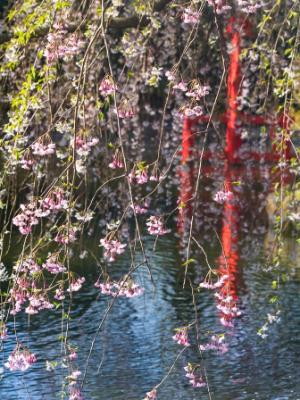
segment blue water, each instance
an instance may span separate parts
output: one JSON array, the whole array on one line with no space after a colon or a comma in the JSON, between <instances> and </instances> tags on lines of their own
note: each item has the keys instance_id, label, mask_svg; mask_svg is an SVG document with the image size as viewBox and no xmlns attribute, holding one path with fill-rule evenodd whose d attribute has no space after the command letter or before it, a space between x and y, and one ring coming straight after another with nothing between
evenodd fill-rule
<instances>
[{"instance_id":1,"label":"blue water","mask_svg":"<svg viewBox=\"0 0 300 400\"><path fill-rule=\"evenodd\" d=\"M199 319L200 341L204 340L214 332L226 334L229 351L224 354L205 352L202 361L191 333L191 345L177 361L171 373L158 390L158 400L208 400L300 400L300 295L299 246L292 236L285 237L282 261L277 269L272 268L268 243L273 233L261 216L266 203L256 193L252 182L249 187L239 189L245 202L239 211L238 261L235 275L239 308L243 314L234 320L234 328L225 328L221 325L215 299L211 292L204 290L196 294L196 307ZM86 277L86 282L80 292L75 293L72 309L69 336L70 343L78 349L78 359L74 361L74 366L84 372L87 365L87 374L83 389L85 400L139 400L165 377L182 348L171 339L175 328L191 323L195 316L191 293L188 285L183 289L182 247L180 235L169 234L160 238L153 254L153 238L145 234L146 251L149 255L154 284L149 279L148 271L144 266L135 273L135 278L145 289L145 294L140 297L129 299L118 299L113 306L98 335L88 365L87 356L99 324L111 299L100 295L94 284L97 279L98 267L92 259L73 261L77 271ZM0 384L0 400L49 400L62 398L60 393L68 370L59 366L53 371L46 371L45 361L60 361L62 356L59 338L61 331L61 310L53 311L44 311L28 320L24 314L17 315L16 324L19 340L38 356L38 362L24 373L12 373L5 369ZM212 230L206 227L208 219L221 234L222 220L222 208L208 202L206 212L199 207L197 217L197 238L205 248L211 265L217 267L221 251L219 242ZM208 388L192 388L184 374L183 367L189 362L201 363L207 374ZM195 250L193 254L197 262L189 268L188 278L195 285L203 279L207 271L203 255ZM280 321L271 325L266 338L262 339L256 332L265 323L268 313L273 313L280 308ZM112 267L112 274L120 276L128 270L129 256L126 252ZM1 355L0 367L14 347L13 335L9 335ZM277 278L277 270L286 273L286 282L277 289L272 288L272 281ZM96 238L88 240L88 247L100 252ZM213 220L209 208L218 208L217 219ZM279 300L274 304L270 301L275 294Z\"/></svg>"}]
</instances>

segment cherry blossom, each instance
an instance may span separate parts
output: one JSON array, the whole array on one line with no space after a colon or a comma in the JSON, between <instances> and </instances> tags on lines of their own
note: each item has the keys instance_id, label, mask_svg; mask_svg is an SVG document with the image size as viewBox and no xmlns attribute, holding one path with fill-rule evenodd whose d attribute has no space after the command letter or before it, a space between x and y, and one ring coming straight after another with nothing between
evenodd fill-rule
<instances>
[{"instance_id":1,"label":"cherry blossom","mask_svg":"<svg viewBox=\"0 0 300 400\"><path fill-rule=\"evenodd\" d=\"M7 368L11 371L25 371L33 364L37 361L36 356L27 349L23 348L19 345L18 345L13 352L9 355L8 360L4 365Z\"/></svg>"},{"instance_id":2,"label":"cherry blossom","mask_svg":"<svg viewBox=\"0 0 300 400\"><path fill-rule=\"evenodd\" d=\"M57 261L56 257L50 255L42 266L42 267L48 271L52 274L56 274L65 272L66 270L66 268L58 262Z\"/></svg>"},{"instance_id":3,"label":"cherry blossom","mask_svg":"<svg viewBox=\"0 0 300 400\"><path fill-rule=\"evenodd\" d=\"M99 87L99 90L102 96L105 97L106 97L113 94L114 92L118 90L117 86L114 83L111 77L106 77L104 78L103 78Z\"/></svg>"},{"instance_id":4,"label":"cherry blossom","mask_svg":"<svg viewBox=\"0 0 300 400\"><path fill-rule=\"evenodd\" d=\"M170 232L170 230L164 228L163 220L162 217L156 216L151 216L147 221L146 225L147 225L148 232L152 235L157 235L159 236L164 235Z\"/></svg>"},{"instance_id":5,"label":"cherry blossom","mask_svg":"<svg viewBox=\"0 0 300 400\"><path fill-rule=\"evenodd\" d=\"M179 344L187 347L191 345L190 344L188 338L188 333L187 328L179 328L181 329L177 329L177 331L175 335L173 336L173 340L174 340Z\"/></svg>"},{"instance_id":6,"label":"cherry blossom","mask_svg":"<svg viewBox=\"0 0 300 400\"><path fill-rule=\"evenodd\" d=\"M199 366L193 366L193 365L189 363L188 365L184 367L184 369L186 372L186 376L193 387L198 388L207 386L205 381L202 375L196 374L198 367Z\"/></svg>"},{"instance_id":7,"label":"cherry blossom","mask_svg":"<svg viewBox=\"0 0 300 400\"><path fill-rule=\"evenodd\" d=\"M199 287L209 289L216 289L222 287L224 283L228 278L228 275L224 274L215 282L214 283L206 280L200 283L199 286Z\"/></svg>"},{"instance_id":8,"label":"cherry blossom","mask_svg":"<svg viewBox=\"0 0 300 400\"><path fill-rule=\"evenodd\" d=\"M32 150L34 155L42 156L50 155L55 153L55 149L56 147L54 143L51 143L47 145L45 145L39 142L35 142L35 143L31 145Z\"/></svg>"},{"instance_id":9,"label":"cherry blossom","mask_svg":"<svg viewBox=\"0 0 300 400\"><path fill-rule=\"evenodd\" d=\"M184 23L193 25L198 23L200 19L201 13L198 11L194 10L191 8L185 8L182 17Z\"/></svg>"},{"instance_id":10,"label":"cherry blossom","mask_svg":"<svg viewBox=\"0 0 300 400\"><path fill-rule=\"evenodd\" d=\"M100 283L98 280L95 284L95 287L99 288L102 294L111 295L109 296L116 297L128 297L126 298L136 297L142 295L144 291L144 289L130 279L129 279L118 282L111 282L107 281L106 283Z\"/></svg>"},{"instance_id":11,"label":"cherry blossom","mask_svg":"<svg viewBox=\"0 0 300 400\"><path fill-rule=\"evenodd\" d=\"M215 201L221 204L227 201L232 199L233 197L233 193L231 191L225 190L226 191L221 190L217 192L214 197L214 201Z\"/></svg>"},{"instance_id":12,"label":"cherry blossom","mask_svg":"<svg viewBox=\"0 0 300 400\"><path fill-rule=\"evenodd\" d=\"M85 282L85 278L83 277L79 277L79 278L71 280L69 287L67 290L69 292L75 292L80 290L84 282Z\"/></svg>"},{"instance_id":13,"label":"cherry blossom","mask_svg":"<svg viewBox=\"0 0 300 400\"><path fill-rule=\"evenodd\" d=\"M124 253L126 245L117 240L106 238L100 240L100 246L103 246L105 251L104 252L104 257L108 259L109 263L115 261L116 257L117 254L121 254Z\"/></svg>"},{"instance_id":14,"label":"cherry blossom","mask_svg":"<svg viewBox=\"0 0 300 400\"><path fill-rule=\"evenodd\" d=\"M156 400L157 398L157 391L158 390L155 389L151 390L152 391L146 393L146 397L142 400Z\"/></svg>"}]
</instances>

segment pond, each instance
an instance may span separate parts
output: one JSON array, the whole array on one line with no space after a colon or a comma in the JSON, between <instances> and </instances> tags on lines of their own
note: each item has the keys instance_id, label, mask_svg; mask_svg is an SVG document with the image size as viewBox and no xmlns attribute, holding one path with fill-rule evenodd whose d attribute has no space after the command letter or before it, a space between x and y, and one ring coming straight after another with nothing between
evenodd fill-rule
<instances>
[{"instance_id":1,"label":"pond","mask_svg":"<svg viewBox=\"0 0 300 400\"><path fill-rule=\"evenodd\" d=\"M143 296L115 299L101 294L94 285L98 276L97 262L90 257L73 259L73 266L86 280L81 291L74 293L69 330L69 343L78 350L78 357L74 362L74 368L86 373L83 390L84 398L91 400L138 400L166 377L158 389L158 398L165 400L195 399L232 400L300 400L299 370L300 366L300 295L299 245L291 232L284 238L282 262L274 267L269 256L274 234L268 213L272 200L271 185L266 176L269 166L263 165L258 169L245 168L229 172L231 182L237 182L233 189L235 206L226 203L221 205L211 201L211 195L215 188L211 183L229 179L225 172L216 169L206 172L195 215L196 239L202 249L196 247L192 252L193 262L187 265L187 281L184 287L185 259L185 247L184 226L177 221L170 221L177 228L177 235L171 233L159 238L153 249L155 239L144 232L143 238L153 277L152 283L146 266L135 271L135 279L145 290ZM16 316L16 329L19 340L38 356L37 362L23 374L2 370L0 386L1 400L49 400L61 398L68 369L59 364L54 368L46 368L46 361L56 363L65 356L60 341L63 312L60 308L53 312L44 311L29 318L23 313ZM235 299L240 314L231 321L232 326L221 325L221 313L213 290L202 289L196 292L193 300L190 284L196 287L205 279L209 266L218 269L224 268L224 256L231 283L231 292ZM228 351L199 351L196 345L194 330L195 314L201 343L206 343L213 334L224 334ZM184 368L189 362L201 364L207 380L207 387L193 388L185 376ZM175 329L189 324L190 346L183 348L172 339ZM118 278L128 271L129 254L125 253L110 267L113 275ZM94 253L99 253L99 237L93 233L87 240L88 246ZM4 350L3 363L16 344L9 338L3 342ZM275 285L279 272L285 275L285 281ZM13 331L13 325L8 325L9 332Z\"/></svg>"}]
</instances>

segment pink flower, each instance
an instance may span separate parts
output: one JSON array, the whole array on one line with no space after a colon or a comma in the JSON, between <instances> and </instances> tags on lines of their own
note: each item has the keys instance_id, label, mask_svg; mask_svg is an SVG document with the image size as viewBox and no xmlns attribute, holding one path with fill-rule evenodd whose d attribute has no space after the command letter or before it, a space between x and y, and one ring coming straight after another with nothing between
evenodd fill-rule
<instances>
[{"instance_id":1,"label":"pink flower","mask_svg":"<svg viewBox=\"0 0 300 400\"><path fill-rule=\"evenodd\" d=\"M143 205L137 205L139 204L131 205L131 207L135 212L137 215L146 214L148 211L148 207L149 209L148 203L145 201Z\"/></svg>"},{"instance_id":2,"label":"pink flower","mask_svg":"<svg viewBox=\"0 0 300 400\"><path fill-rule=\"evenodd\" d=\"M152 235L163 235L170 232L170 230L165 229L163 225L163 221L161 217L155 216L151 216L147 221L146 226L147 224L148 230L148 232Z\"/></svg>"},{"instance_id":3,"label":"pink flower","mask_svg":"<svg viewBox=\"0 0 300 400\"><path fill-rule=\"evenodd\" d=\"M147 169L145 166L144 168L136 169L135 168L130 172L128 176L129 182L135 184L133 183L142 184L147 183L148 179L148 174Z\"/></svg>"},{"instance_id":4,"label":"pink flower","mask_svg":"<svg viewBox=\"0 0 300 400\"><path fill-rule=\"evenodd\" d=\"M202 345L201 343L199 346L200 351L215 350L222 354L228 351L228 347L226 343L224 343L224 335L213 335L211 338L209 343Z\"/></svg>"},{"instance_id":5,"label":"pink flower","mask_svg":"<svg viewBox=\"0 0 300 400\"><path fill-rule=\"evenodd\" d=\"M172 337L173 339L174 340L179 344L187 347L191 345L190 344L188 340L188 333L187 328L179 328L181 329L177 329L177 333Z\"/></svg>"},{"instance_id":6,"label":"pink flower","mask_svg":"<svg viewBox=\"0 0 300 400\"><path fill-rule=\"evenodd\" d=\"M44 55L45 55L49 64L52 64L57 61L61 58L70 57L76 54L82 46L83 42L78 38L77 33L68 34L62 23L55 23L53 26L53 32L50 32L47 37L47 41L48 41Z\"/></svg>"},{"instance_id":7,"label":"pink flower","mask_svg":"<svg viewBox=\"0 0 300 400\"><path fill-rule=\"evenodd\" d=\"M77 137L76 140L75 149L76 147L76 153L81 157L87 157L91 151L93 147L97 145L99 143L99 139L95 137L93 138L87 138ZM72 141L71 143L73 147L74 146L74 142Z\"/></svg>"},{"instance_id":8,"label":"pink flower","mask_svg":"<svg viewBox=\"0 0 300 400\"><path fill-rule=\"evenodd\" d=\"M48 271L52 274L56 274L65 272L66 270L66 269L62 264L58 263L55 256L50 256L42 266L42 267Z\"/></svg>"},{"instance_id":9,"label":"pink flower","mask_svg":"<svg viewBox=\"0 0 300 400\"><path fill-rule=\"evenodd\" d=\"M113 78L107 77L103 79L102 79L99 89L100 92L103 97L106 97L112 94L119 89L117 87L114 83L112 79Z\"/></svg>"},{"instance_id":10,"label":"pink flower","mask_svg":"<svg viewBox=\"0 0 300 400\"><path fill-rule=\"evenodd\" d=\"M118 117L122 119L131 118L135 115L135 112L129 102L125 101L116 109L115 108L114 113L118 115Z\"/></svg>"},{"instance_id":11,"label":"pink flower","mask_svg":"<svg viewBox=\"0 0 300 400\"><path fill-rule=\"evenodd\" d=\"M202 114L203 116L203 110L201 106L196 106L192 108L188 107L185 107L180 110L178 114L178 116L180 119L184 119L185 117L192 118L196 118L201 116Z\"/></svg>"},{"instance_id":12,"label":"pink flower","mask_svg":"<svg viewBox=\"0 0 300 400\"><path fill-rule=\"evenodd\" d=\"M223 191L221 190L217 192L214 197L214 201L215 201L221 204L227 201L232 199L233 197L233 193L230 191Z\"/></svg>"},{"instance_id":13,"label":"pink flower","mask_svg":"<svg viewBox=\"0 0 300 400\"><path fill-rule=\"evenodd\" d=\"M56 147L54 143L51 143L47 145L45 145L39 142L36 142L31 145L31 146L34 155L43 156L50 155L55 153L55 149Z\"/></svg>"},{"instance_id":14,"label":"pink flower","mask_svg":"<svg viewBox=\"0 0 300 400\"><path fill-rule=\"evenodd\" d=\"M79 388L70 387L69 392L69 400L83 400L83 397L81 392Z\"/></svg>"},{"instance_id":15,"label":"pink flower","mask_svg":"<svg viewBox=\"0 0 300 400\"><path fill-rule=\"evenodd\" d=\"M24 158L20 160L20 164L22 169L29 170L33 169L32 168L36 163L35 161L30 159Z\"/></svg>"},{"instance_id":16,"label":"pink flower","mask_svg":"<svg viewBox=\"0 0 300 400\"><path fill-rule=\"evenodd\" d=\"M109 239L105 238L100 240L100 246L103 246L105 250L104 253L104 257L108 259L109 263L115 261L116 257L117 254L121 254L125 252L124 248L126 247L126 244L122 244L120 241L111 239Z\"/></svg>"},{"instance_id":17,"label":"pink flower","mask_svg":"<svg viewBox=\"0 0 300 400\"><path fill-rule=\"evenodd\" d=\"M197 388L206 386L206 383L202 375L196 375L196 372L198 368L198 366L193 366L193 365L189 363L184 369L187 373L186 372L186 376L193 387Z\"/></svg>"},{"instance_id":18,"label":"pink flower","mask_svg":"<svg viewBox=\"0 0 300 400\"><path fill-rule=\"evenodd\" d=\"M192 90L186 92L185 94L187 97L191 97L194 99L198 101L203 97L204 97L209 94L210 90L210 86L202 86L198 84L196 84L193 88Z\"/></svg>"},{"instance_id":19,"label":"pink flower","mask_svg":"<svg viewBox=\"0 0 300 400\"><path fill-rule=\"evenodd\" d=\"M167 76L168 81L172 82L175 81L176 78L173 72L172 71L168 71L168 69L165 73L166 78Z\"/></svg>"},{"instance_id":20,"label":"pink flower","mask_svg":"<svg viewBox=\"0 0 300 400\"><path fill-rule=\"evenodd\" d=\"M215 289L219 288L224 285L224 284L229 277L229 276L225 274L221 276L217 281L213 283L205 280L199 284L199 287L209 289Z\"/></svg>"},{"instance_id":21,"label":"pink flower","mask_svg":"<svg viewBox=\"0 0 300 400\"><path fill-rule=\"evenodd\" d=\"M53 212L55 212L69 208L68 207L68 201L66 200L64 192L60 189L56 189L51 192L48 196L41 200L40 199L41 212L41 216L46 216Z\"/></svg>"},{"instance_id":22,"label":"pink flower","mask_svg":"<svg viewBox=\"0 0 300 400\"><path fill-rule=\"evenodd\" d=\"M201 14L199 11L194 10L191 8L185 8L182 17L184 23L189 24L196 24L199 22Z\"/></svg>"},{"instance_id":23,"label":"pink flower","mask_svg":"<svg viewBox=\"0 0 300 400\"><path fill-rule=\"evenodd\" d=\"M120 156L118 151L116 151L114 155L111 163L109 163L109 168L113 169L117 169L124 168L124 164Z\"/></svg>"},{"instance_id":24,"label":"pink flower","mask_svg":"<svg viewBox=\"0 0 300 400\"><path fill-rule=\"evenodd\" d=\"M119 282L111 282L101 283L97 281L95 284L95 287L99 288L102 294L111 295L109 296L116 297L128 297L126 298L136 297L141 295L144 293L144 289L130 279L129 279Z\"/></svg>"},{"instance_id":25,"label":"pink flower","mask_svg":"<svg viewBox=\"0 0 300 400\"><path fill-rule=\"evenodd\" d=\"M257 0L237 0L239 6L243 12L251 14L251 13L255 13L258 9L262 7L262 4Z\"/></svg>"},{"instance_id":26,"label":"pink flower","mask_svg":"<svg viewBox=\"0 0 300 400\"><path fill-rule=\"evenodd\" d=\"M187 84L184 82L182 81L180 82L172 87L174 88L172 89L177 89L182 91L185 92L188 90Z\"/></svg>"},{"instance_id":27,"label":"pink flower","mask_svg":"<svg viewBox=\"0 0 300 400\"><path fill-rule=\"evenodd\" d=\"M142 400L156 400L157 398L157 391L158 390L155 389L151 390L152 391L146 393L146 397Z\"/></svg>"},{"instance_id":28,"label":"pink flower","mask_svg":"<svg viewBox=\"0 0 300 400\"><path fill-rule=\"evenodd\" d=\"M71 349L70 352L69 357L68 355L69 360L73 360L77 359L77 352L76 354L75 350Z\"/></svg>"},{"instance_id":29,"label":"pink flower","mask_svg":"<svg viewBox=\"0 0 300 400\"><path fill-rule=\"evenodd\" d=\"M71 281L68 289L66 290L69 292L75 292L80 290L82 286L85 281L85 278L83 277L81 277L77 279Z\"/></svg>"},{"instance_id":30,"label":"pink flower","mask_svg":"<svg viewBox=\"0 0 300 400\"><path fill-rule=\"evenodd\" d=\"M38 224L40 222L39 221L36 215L36 205L32 203L27 204L29 205L20 204L21 211L18 215L13 218L13 224L19 227L19 230L21 234L26 235L32 232L32 228L33 226Z\"/></svg>"},{"instance_id":31,"label":"pink flower","mask_svg":"<svg viewBox=\"0 0 300 400\"><path fill-rule=\"evenodd\" d=\"M71 228L69 231L69 234L58 233L54 239L54 241L55 241L62 244L68 244L74 242L76 239L76 232L75 230Z\"/></svg>"},{"instance_id":32,"label":"pink flower","mask_svg":"<svg viewBox=\"0 0 300 400\"><path fill-rule=\"evenodd\" d=\"M7 368L11 371L26 371L31 365L37 361L35 355L31 353L26 349L22 349L19 344L14 351L9 355L8 360L4 365Z\"/></svg>"},{"instance_id":33,"label":"pink flower","mask_svg":"<svg viewBox=\"0 0 300 400\"><path fill-rule=\"evenodd\" d=\"M232 8L231 6L226 4L226 0L207 0L208 4L213 7L216 11L217 14L224 14L224 13Z\"/></svg>"},{"instance_id":34,"label":"pink flower","mask_svg":"<svg viewBox=\"0 0 300 400\"><path fill-rule=\"evenodd\" d=\"M57 288L55 292L54 298L57 300L64 300L65 298L64 292L62 288Z\"/></svg>"}]
</instances>

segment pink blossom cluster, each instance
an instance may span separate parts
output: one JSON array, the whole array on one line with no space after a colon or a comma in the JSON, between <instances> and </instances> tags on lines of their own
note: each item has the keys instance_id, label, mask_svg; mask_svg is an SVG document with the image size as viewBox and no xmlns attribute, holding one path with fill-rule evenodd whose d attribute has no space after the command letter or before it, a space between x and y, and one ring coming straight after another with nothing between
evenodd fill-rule
<instances>
[{"instance_id":1,"label":"pink blossom cluster","mask_svg":"<svg viewBox=\"0 0 300 400\"><path fill-rule=\"evenodd\" d=\"M212 7L213 7L217 14L223 14L225 13L232 8L231 6L227 4L226 0L207 0L208 4Z\"/></svg>"},{"instance_id":2,"label":"pink blossom cluster","mask_svg":"<svg viewBox=\"0 0 300 400\"><path fill-rule=\"evenodd\" d=\"M115 114L117 114L119 118L124 119L128 118L132 118L135 114L134 110L129 106L127 104L123 104L125 105L121 105L117 110L114 110Z\"/></svg>"},{"instance_id":3,"label":"pink blossom cluster","mask_svg":"<svg viewBox=\"0 0 300 400\"><path fill-rule=\"evenodd\" d=\"M113 297L125 297L130 298L139 296L143 294L145 289L141 287L137 284L132 281L133 280L127 280L129 279L119 282L109 282L103 283L97 282L95 283L95 287L99 288L102 294L109 295Z\"/></svg>"},{"instance_id":4,"label":"pink blossom cluster","mask_svg":"<svg viewBox=\"0 0 300 400\"><path fill-rule=\"evenodd\" d=\"M106 97L113 94L114 92L118 90L117 86L114 83L111 77L106 77L104 78L103 78L100 84L99 89L100 92L103 97Z\"/></svg>"},{"instance_id":5,"label":"pink blossom cluster","mask_svg":"<svg viewBox=\"0 0 300 400\"><path fill-rule=\"evenodd\" d=\"M118 151L116 151L111 162L108 166L112 169L117 169L124 168L124 164L122 160Z\"/></svg>"},{"instance_id":6,"label":"pink blossom cluster","mask_svg":"<svg viewBox=\"0 0 300 400\"><path fill-rule=\"evenodd\" d=\"M29 304L25 309L26 313L31 315L38 314L38 312L44 309L50 309L54 308L54 305L47 300L42 294L34 294L28 297L29 302Z\"/></svg>"},{"instance_id":7,"label":"pink blossom cluster","mask_svg":"<svg viewBox=\"0 0 300 400\"><path fill-rule=\"evenodd\" d=\"M143 184L148 182L148 175L147 168L142 168L138 169L134 169L129 173L128 178L130 183L132 183Z\"/></svg>"},{"instance_id":8,"label":"pink blossom cluster","mask_svg":"<svg viewBox=\"0 0 300 400\"><path fill-rule=\"evenodd\" d=\"M39 142L36 142L31 145L32 151L34 155L43 156L54 154L55 152L56 147L54 143L52 143L46 144L46 145Z\"/></svg>"},{"instance_id":9,"label":"pink blossom cluster","mask_svg":"<svg viewBox=\"0 0 300 400\"><path fill-rule=\"evenodd\" d=\"M69 390L69 400L83 400L83 396L80 389L75 387L73 387L71 386Z\"/></svg>"},{"instance_id":10,"label":"pink blossom cluster","mask_svg":"<svg viewBox=\"0 0 300 400\"><path fill-rule=\"evenodd\" d=\"M145 201L143 205L135 204L136 205L131 205L131 207L135 212L138 215L146 214L148 212L149 206L148 202Z\"/></svg>"},{"instance_id":11,"label":"pink blossom cluster","mask_svg":"<svg viewBox=\"0 0 300 400\"><path fill-rule=\"evenodd\" d=\"M223 191L224 190L221 190L217 192L214 197L214 201L218 202L218 203L222 204L227 201L232 199L233 197L233 193L231 191L227 190Z\"/></svg>"},{"instance_id":12,"label":"pink blossom cluster","mask_svg":"<svg viewBox=\"0 0 300 400\"><path fill-rule=\"evenodd\" d=\"M256 11L262 7L262 4L257 0L237 0L237 3L243 12L251 14L255 13Z\"/></svg>"},{"instance_id":13,"label":"pink blossom cluster","mask_svg":"<svg viewBox=\"0 0 300 400\"><path fill-rule=\"evenodd\" d=\"M18 226L19 230L21 234L26 235L32 232L32 228L33 226L38 224L39 220L36 215L36 206L34 203L30 203L27 205L21 204L20 206L21 212L13 218L13 224L17 226Z\"/></svg>"},{"instance_id":14,"label":"pink blossom cluster","mask_svg":"<svg viewBox=\"0 0 300 400\"><path fill-rule=\"evenodd\" d=\"M238 309L236 305L228 304L222 304L222 303L217 305L217 309L221 311L226 317L232 318L237 317L241 315L241 311Z\"/></svg>"},{"instance_id":15,"label":"pink blossom cluster","mask_svg":"<svg viewBox=\"0 0 300 400\"><path fill-rule=\"evenodd\" d=\"M74 350L76 349L70 348L69 349L70 352L68 356L69 360L73 360L77 359L78 356L76 351Z\"/></svg>"},{"instance_id":16,"label":"pink blossom cluster","mask_svg":"<svg viewBox=\"0 0 300 400\"><path fill-rule=\"evenodd\" d=\"M152 391L146 393L146 397L142 400L156 400L157 398L157 391L158 390L155 389L151 390Z\"/></svg>"},{"instance_id":17,"label":"pink blossom cluster","mask_svg":"<svg viewBox=\"0 0 300 400\"><path fill-rule=\"evenodd\" d=\"M46 261L42 266L45 269L52 274L56 274L65 272L66 270L66 269L63 265L58 262L55 256L49 256Z\"/></svg>"},{"instance_id":18,"label":"pink blossom cluster","mask_svg":"<svg viewBox=\"0 0 300 400\"><path fill-rule=\"evenodd\" d=\"M67 30L64 28L63 24L59 23L55 23L53 26L53 32L48 33L47 40L48 42L44 54L49 64L53 64L61 58L70 57L76 54L79 50L83 44L79 39L76 33L68 34Z\"/></svg>"},{"instance_id":19,"label":"pink blossom cluster","mask_svg":"<svg viewBox=\"0 0 300 400\"><path fill-rule=\"evenodd\" d=\"M187 8L185 9L184 9L182 17L184 23L189 24L195 25L196 24L200 21L201 13L198 11L191 8Z\"/></svg>"},{"instance_id":20,"label":"pink blossom cluster","mask_svg":"<svg viewBox=\"0 0 300 400\"><path fill-rule=\"evenodd\" d=\"M18 263L13 267L14 269L17 273L24 272L29 272L31 275L41 270L41 268L32 258L28 258L23 260L21 261L23 262Z\"/></svg>"},{"instance_id":21,"label":"pink blossom cluster","mask_svg":"<svg viewBox=\"0 0 300 400\"><path fill-rule=\"evenodd\" d=\"M15 285L10 289L9 293L10 295L8 299L12 306L10 313L13 315L15 315L22 310L22 306L28 301L28 305L26 306L25 311L28 314L36 314L40 311L44 309L51 309L54 307L52 303L48 301L45 295L41 293L41 290L37 289L36 286L35 281L27 276L22 274L15 278ZM21 268L25 268L22 262ZM29 264L31 269L33 263ZM17 270L18 273L21 272Z\"/></svg>"},{"instance_id":22,"label":"pink blossom cluster","mask_svg":"<svg viewBox=\"0 0 300 400\"><path fill-rule=\"evenodd\" d=\"M188 90L187 82L186 84L184 81L180 81L180 82L174 85L173 88L174 89L181 90L179 91L187 92Z\"/></svg>"},{"instance_id":23,"label":"pink blossom cluster","mask_svg":"<svg viewBox=\"0 0 300 400\"><path fill-rule=\"evenodd\" d=\"M26 205L22 204L20 206L21 212L13 218L13 224L19 227L20 233L26 235L32 232L32 227L38 224L40 218L47 216L54 212L67 208L67 202L64 198L63 191L59 190L54 191L48 196L44 199L40 200L37 202L32 202Z\"/></svg>"},{"instance_id":24,"label":"pink blossom cluster","mask_svg":"<svg viewBox=\"0 0 300 400\"><path fill-rule=\"evenodd\" d=\"M185 107L180 111L179 116L181 118L187 117L192 118L196 118L201 116L202 114L203 116L203 110L201 106L196 106L192 108L189 107Z\"/></svg>"},{"instance_id":25,"label":"pink blossom cluster","mask_svg":"<svg viewBox=\"0 0 300 400\"><path fill-rule=\"evenodd\" d=\"M26 158L22 158L20 161L20 165L22 169L27 170L31 170L32 168L36 163L36 161L32 159Z\"/></svg>"},{"instance_id":26,"label":"pink blossom cluster","mask_svg":"<svg viewBox=\"0 0 300 400\"><path fill-rule=\"evenodd\" d=\"M76 239L76 230L72 228L70 228L68 232L64 233L65 232L60 232L55 236L54 241L61 244L66 244L73 243Z\"/></svg>"},{"instance_id":27,"label":"pink blossom cluster","mask_svg":"<svg viewBox=\"0 0 300 400\"><path fill-rule=\"evenodd\" d=\"M23 349L19 346L17 346L15 350L9 355L8 360L4 365L7 368L11 371L25 371L33 364L37 361L36 356L28 350L27 349Z\"/></svg>"},{"instance_id":28,"label":"pink blossom cluster","mask_svg":"<svg viewBox=\"0 0 300 400\"><path fill-rule=\"evenodd\" d=\"M73 370L71 374L68 376L67 377L68 381L69 379L69 385L75 385L77 380L81 374L81 371L77 370Z\"/></svg>"},{"instance_id":29,"label":"pink blossom cluster","mask_svg":"<svg viewBox=\"0 0 300 400\"><path fill-rule=\"evenodd\" d=\"M153 235L157 235L160 236L166 234L170 232L170 230L165 229L162 217L156 216L151 216L147 221L146 223L149 234Z\"/></svg>"},{"instance_id":30,"label":"pink blossom cluster","mask_svg":"<svg viewBox=\"0 0 300 400\"><path fill-rule=\"evenodd\" d=\"M198 101L202 98L208 95L210 91L210 86L206 85L201 85L197 83L193 88L185 93L186 97L190 97Z\"/></svg>"},{"instance_id":31,"label":"pink blossom cluster","mask_svg":"<svg viewBox=\"0 0 300 400\"><path fill-rule=\"evenodd\" d=\"M172 337L174 341L175 341L179 344L186 347L190 346L190 344L188 338L188 331L186 327L178 329L177 330L176 334Z\"/></svg>"},{"instance_id":32,"label":"pink blossom cluster","mask_svg":"<svg viewBox=\"0 0 300 400\"><path fill-rule=\"evenodd\" d=\"M76 279L72 279L67 290L69 292L75 292L80 290L82 286L85 281L85 279L84 277L80 277Z\"/></svg>"},{"instance_id":33,"label":"pink blossom cluster","mask_svg":"<svg viewBox=\"0 0 300 400\"><path fill-rule=\"evenodd\" d=\"M186 372L186 376L193 387L197 388L206 386L206 383L202 375L197 375L196 373L197 367L195 367L191 364L189 363L188 365L184 367L184 369Z\"/></svg>"},{"instance_id":34,"label":"pink blossom cluster","mask_svg":"<svg viewBox=\"0 0 300 400\"><path fill-rule=\"evenodd\" d=\"M9 293L10 293L9 301L13 306L10 312L13 315L21 311L22 307L23 304L27 301L28 291L31 285L30 281L27 279L22 277L18 277L16 280L16 285L12 288L11 288Z\"/></svg>"},{"instance_id":35,"label":"pink blossom cluster","mask_svg":"<svg viewBox=\"0 0 300 400\"><path fill-rule=\"evenodd\" d=\"M215 297L218 299L219 303L217 306L217 309L222 312L221 313L220 321L223 326L231 328L233 327L233 321L232 323L233 318L239 317L241 315L241 311L239 310L233 297L229 294L224 293L224 290L215 293Z\"/></svg>"},{"instance_id":36,"label":"pink blossom cluster","mask_svg":"<svg viewBox=\"0 0 300 400\"><path fill-rule=\"evenodd\" d=\"M57 212L61 210L69 208L68 207L68 201L66 200L64 192L60 189L59 188L57 189L52 191L48 196L41 200L40 199L40 204L42 211L42 215L40 216L46 216L50 214L50 213Z\"/></svg>"},{"instance_id":37,"label":"pink blossom cluster","mask_svg":"<svg viewBox=\"0 0 300 400\"><path fill-rule=\"evenodd\" d=\"M100 246L103 246L105 251L104 252L104 257L108 259L109 263L115 261L117 253L118 254L122 254L125 250L126 244L122 244L120 241L107 238L104 238L100 240Z\"/></svg>"},{"instance_id":38,"label":"pink blossom cluster","mask_svg":"<svg viewBox=\"0 0 300 400\"><path fill-rule=\"evenodd\" d=\"M217 281L213 283L206 280L200 283L199 286L199 287L213 290L219 288L223 286L225 282L228 278L228 275L225 274L221 276Z\"/></svg>"},{"instance_id":39,"label":"pink blossom cluster","mask_svg":"<svg viewBox=\"0 0 300 400\"><path fill-rule=\"evenodd\" d=\"M76 140L76 153L81 157L86 157L91 151L91 149L99 143L99 139L94 137L94 138L85 139L80 137L77 137Z\"/></svg>"},{"instance_id":40,"label":"pink blossom cluster","mask_svg":"<svg viewBox=\"0 0 300 400\"><path fill-rule=\"evenodd\" d=\"M54 297L56 300L60 301L65 299L65 295L63 290L64 289L60 287L58 288L57 288L55 292Z\"/></svg>"},{"instance_id":41,"label":"pink blossom cluster","mask_svg":"<svg viewBox=\"0 0 300 400\"><path fill-rule=\"evenodd\" d=\"M165 75L169 82L174 82L176 79L176 77L173 71L167 70L165 73Z\"/></svg>"},{"instance_id":42,"label":"pink blossom cluster","mask_svg":"<svg viewBox=\"0 0 300 400\"><path fill-rule=\"evenodd\" d=\"M228 351L228 347L226 343L224 343L224 339L225 339L224 335L213 335L209 343L203 345L199 345L199 349L202 351L213 350L215 350L222 354Z\"/></svg>"}]
</instances>

